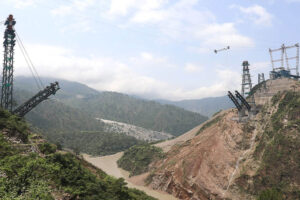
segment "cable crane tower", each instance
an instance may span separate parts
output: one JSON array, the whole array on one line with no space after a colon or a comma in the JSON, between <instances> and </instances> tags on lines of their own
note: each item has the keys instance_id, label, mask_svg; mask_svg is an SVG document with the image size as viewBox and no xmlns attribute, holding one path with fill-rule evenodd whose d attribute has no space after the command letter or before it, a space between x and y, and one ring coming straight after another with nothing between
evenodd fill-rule
<instances>
[{"instance_id":1,"label":"cable crane tower","mask_svg":"<svg viewBox=\"0 0 300 200\"><path fill-rule=\"evenodd\" d=\"M248 61L243 61L242 65L243 67L242 81L242 85L241 92L243 97L247 97L252 89L252 85L250 73L249 67L250 65Z\"/></svg>"},{"instance_id":2,"label":"cable crane tower","mask_svg":"<svg viewBox=\"0 0 300 200\"><path fill-rule=\"evenodd\" d=\"M14 56L15 36L15 32L14 28L13 28L16 23L16 22L11 14L9 16L5 23L6 27L4 34L4 44L3 42L4 50L4 54L3 69L2 80L1 101L1 107L7 110L12 111L13 97L13 75L14 67L13 69L14 60Z\"/></svg>"},{"instance_id":3,"label":"cable crane tower","mask_svg":"<svg viewBox=\"0 0 300 200\"><path fill-rule=\"evenodd\" d=\"M270 78L273 79L284 77L299 79L300 78L299 73L299 43L297 43L297 44L289 46L285 46L283 43L280 48L274 49L269 49L270 56L271 60L272 68L273 69L270 73ZM296 49L296 55L291 57L290 58L287 52L288 49ZM278 59L274 59L273 57L273 53L276 52L280 52L280 58ZM291 65L291 61L294 59L295 63L292 67ZM293 71L296 73L292 74L291 75L291 71ZM281 64L278 66L277 62Z\"/></svg>"},{"instance_id":4,"label":"cable crane tower","mask_svg":"<svg viewBox=\"0 0 300 200\"><path fill-rule=\"evenodd\" d=\"M258 73L258 84L262 84L263 89L267 90L265 89L267 89L265 78L264 73L260 73L262 74Z\"/></svg>"},{"instance_id":5,"label":"cable crane tower","mask_svg":"<svg viewBox=\"0 0 300 200\"><path fill-rule=\"evenodd\" d=\"M10 15L5 22L6 28L4 34L4 44L3 42L4 50L3 72L2 77L1 100L1 107L21 117L23 117L40 103L45 100L50 96L55 94L60 88L58 82L51 83L50 85L45 88L40 90L37 94L21 105L14 110L13 109L13 79L14 65L13 67L14 61L14 48L16 40L15 39L17 35L17 37L19 45L27 63L34 77L33 71L37 73L28 55L26 50L23 45L23 44L15 30L14 26L16 22L12 15ZM41 86L43 86L39 78L38 76ZM28 57L26 60L26 54ZM29 62L32 66L30 67ZM35 77L33 78L37 81Z\"/></svg>"}]
</instances>

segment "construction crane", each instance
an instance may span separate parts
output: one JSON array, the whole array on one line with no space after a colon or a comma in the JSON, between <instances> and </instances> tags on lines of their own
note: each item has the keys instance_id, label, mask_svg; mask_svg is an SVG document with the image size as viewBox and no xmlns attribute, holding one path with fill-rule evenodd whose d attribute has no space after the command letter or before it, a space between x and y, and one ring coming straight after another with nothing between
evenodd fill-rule
<instances>
[{"instance_id":1,"label":"construction crane","mask_svg":"<svg viewBox=\"0 0 300 200\"><path fill-rule=\"evenodd\" d=\"M273 70L270 73L270 78L273 79L284 77L299 79L300 78L299 73L299 45L297 42L297 44L289 46L285 46L283 43L280 48L274 49L269 49L270 56ZM296 55L292 57L289 57L287 51L289 49L296 49ZM274 59L273 57L273 53L276 52L280 52L281 54L279 59ZM291 60L295 60L295 64L292 68L290 62ZM295 74L291 74L292 69L294 72L295 70ZM280 64L280 66L279 66L275 64L279 62Z\"/></svg>"},{"instance_id":2,"label":"construction crane","mask_svg":"<svg viewBox=\"0 0 300 200\"><path fill-rule=\"evenodd\" d=\"M213 52L217 54L218 52L225 51L230 49L230 46L227 46L227 47L220 49L216 50L218 49L213 50L215 51Z\"/></svg>"},{"instance_id":3,"label":"construction crane","mask_svg":"<svg viewBox=\"0 0 300 200\"><path fill-rule=\"evenodd\" d=\"M4 36L4 40L3 44L4 48L3 72L2 77L1 103L1 107L7 110L12 111L13 101L13 76L14 66L13 68L14 60L14 55L15 37L15 33L14 26L16 22L11 14L9 16L5 22L6 30L5 28Z\"/></svg>"},{"instance_id":4,"label":"construction crane","mask_svg":"<svg viewBox=\"0 0 300 200\"><path fill-rule=\"evenodd\" d=\"M235 94L236 96L247 109L249 112L251 110L251 106L249 104L244 98L238 91L235 91Z\"/></svg>"},{"instance_id":5,"label":"construction crane","mask_svg":"<svg viewBox=\"0 0 300 200\"><path fill-rule=\"evenodd\" d=\"M232 101L235 105L239 112L240 111L242 110L242 106L240 105L238 101L230 91L228 91L228 96Z\"/></svg>"},{"instance_id":6,"label":"construction crane","mask_svg":"<svg viewBox=\"0 0 300 200\"><path fill-rule=\"evenodd\" d=\"M35 95L27 101L21 105L12 112L13 104L13 78L14 66L13 68L14 60L14 48L16 40L15 39L16 35L20 45L19 45L24 56L24 58L26 54L29 57L25 60L27 61L28 58L32 66L29 65L30 70L32 71L32 68L37 73L33 65L23 44L15 30L14 26L16 22L12 15L9 15L5 23L6 27L4 34L4 44L3 42L4 50L3 73L2 77L1 100L1 107L8 110L14 114L19 115L17 116L23 117L30 111L40 103L45 100L51 95L53 95L60 89L58 81L50 84L50 85L40 91ZM41 87L42 84L40 80Z\"/></svg>"},{"instance_id":7,"label":"construction crane","mask_svg":"<svg viewBox=\"0 0 300 200\"><path fill-rule=\"evenodd\" d=\"M21 117L25 116L25 115L40 103L45 100L51 95L53 95L60 89L59 84L58 82L53 82L55 83L52 83L44 89L39 92L34 96L24 103L14 110L12 113Z\"/></svg>"}]
</instances>

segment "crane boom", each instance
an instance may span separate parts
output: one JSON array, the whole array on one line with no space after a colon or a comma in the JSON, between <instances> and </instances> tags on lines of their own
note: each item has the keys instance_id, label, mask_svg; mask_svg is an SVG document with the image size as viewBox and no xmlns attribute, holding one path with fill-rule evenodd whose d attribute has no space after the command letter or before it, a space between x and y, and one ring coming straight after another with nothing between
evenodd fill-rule
<instances>
[{"instance_id":1,"label":"crane boom","mask_svg":"<svg viewBox=\"0 0 300 200\"><path fill-rule=\"evenodd\" d=\"M232 101L235 105L238 110L241 111L242 109L242 107L234 96L229 90L228 92L228 96Z\"/></svg>"},{"instance_id":2,"label":"crane boom","mask_svg":"<svg viewBox=\"0 0 300 200\"><path fill-rule=\"evenodd\" d=\"M251 106L249 104L241 94L237 91L235 91L235 94L236 96L247 109L249 112L251 110Z\"/></svg>"},{"instance_id":3,"label":"crane boom","mask_svg":"<svg viewBox=\"0 0 300 200\"><path fill-rule=\"evenodd\" d=\"M40 103L45 100L51 95L53 95L60 89L59 84L58 82L53 82L55 83L52 83L44 89L40 91L34 96L24 103L14 110L13 113L21 117L25 116L26 114L34 108Z\"/></svg>"}]
</instances>

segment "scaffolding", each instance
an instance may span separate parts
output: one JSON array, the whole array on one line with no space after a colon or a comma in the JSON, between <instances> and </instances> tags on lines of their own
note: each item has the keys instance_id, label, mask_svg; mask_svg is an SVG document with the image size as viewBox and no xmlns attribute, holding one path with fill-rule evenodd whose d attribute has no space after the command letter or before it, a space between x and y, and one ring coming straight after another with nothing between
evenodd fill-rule
<instances>
[{"instance_id":1,"label":"scaffolding","mask_svg":"<svg viewBox=\"0 0 300 200\"><path fill-rule=\"evenodd\" d=\"M285 44L282 44L281 48L273 49L269 49L272 67L273 69L270 73L270 77L271 79L275 79L280 77L284 77L293 78L299 79L299 45L297 42L297 44L289 46L285 46ZM296 49L296 55L294 56L289 56L287 50L294 50L292 49ZM274 59L273 53L277 53L275 52L280 52L280 58L278 59ZM292 61L294 61L294 64L291 64ZM279 67L278 65L277 63L279 63Z\"/></svg>"},{"instance_id":2,"label":"scaffolding","mask_svg":"<svg viewBox=\"0 0 300 200\"><path fill-rule=\"evenodd\" d=\"M252 85L250 73L249 67L250 65L248 61L243 61L242 65L243 67L242 84L241 92L243 97L245 98L249 95L251 90L252 90Z\"/></svg>"}]
</instances>

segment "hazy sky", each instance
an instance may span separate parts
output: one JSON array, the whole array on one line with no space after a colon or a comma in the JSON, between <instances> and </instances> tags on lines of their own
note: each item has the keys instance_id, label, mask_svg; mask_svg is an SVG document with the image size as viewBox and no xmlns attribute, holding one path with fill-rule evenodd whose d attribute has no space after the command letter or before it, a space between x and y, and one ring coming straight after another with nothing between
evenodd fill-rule
<instances>
[{"instance_id":1,"label":"hazy sky","mask_svg":"<svg viewBox=\"0 0 300 200\"><path fill-rule=\"evenodd\" d=\"M4 20L11 12L15 16L17 23L15 28L23 41L40 76L56 77L81 82L99 90L115 91L137 95L149 98L162 98L175 100L182 99L192 99L213 96L225 95L228 90L240 89L241 79L241 62L246 59L250 62L253 82L257 83L257 72L265 72L267 77L271 68L268 48L278 48L281 44L292 45L299 42L299 20L300 0L160 0L0 0L0 21ZM30 71L16 45L15 70L16 75L30 75ZM212 50L223 48L230 45L231 50L215 54ZM0 30L4 32L4 25Z\"/></svg>"}]
</instances>

